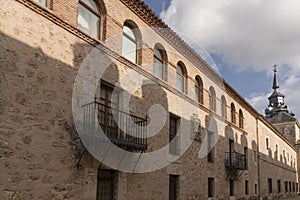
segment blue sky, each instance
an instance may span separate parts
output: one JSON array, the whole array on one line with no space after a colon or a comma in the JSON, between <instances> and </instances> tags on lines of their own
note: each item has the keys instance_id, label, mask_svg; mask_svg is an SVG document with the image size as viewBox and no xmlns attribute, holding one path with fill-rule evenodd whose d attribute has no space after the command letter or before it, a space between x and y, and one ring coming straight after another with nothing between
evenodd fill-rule
<instances>
[{"instance_id":1,"label":"blue sky","mask_svg":"<svg viewBox=\"0 0 300 200\"><path fill-rule=\"evenodd\" d=\"M272 93L272 88L273 75L272 66L276 64L280 65L279 74L280 91L286 95L286 103L296 116L300 117L300 108L298 105L300 78L300 41L299 37L300 33L300 29L297 24L300 19L300 4L298 0L264 0L246 1L230 0L226 1L220 0L144 0L171 28L181 35L187 35L207 50L217 66L218 70L225 79L228 82L262 114L268 103L267 97Z\"/></svg>"}]
</instances>

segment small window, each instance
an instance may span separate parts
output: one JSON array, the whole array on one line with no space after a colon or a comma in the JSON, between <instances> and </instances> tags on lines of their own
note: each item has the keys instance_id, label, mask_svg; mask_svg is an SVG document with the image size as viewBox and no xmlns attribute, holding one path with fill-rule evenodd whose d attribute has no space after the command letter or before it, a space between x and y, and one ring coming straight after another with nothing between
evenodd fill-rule
<instances>
[{"instance_id":1,"label":"small window","mask_svg":"<svg viewBox=\"0 0 300 200\"><path fill-rule=\"evenodd\" d=\"M214 197L214 191L215 189L214 186L215 188L214 183L214 178L208 178L208 196L209 198Z\"/></svg>"},{"instance_id":2,"label":"small window","mask_svg":"<svg viewBox=\"0 0 300 200\"><path fill-rule=\"evenodd\" d=\"M170 119L169 126L170 124L169 133L169 153L173 155L179 155L179 143L177 133L179 125L180 119L179 117L175 116L172 114L170 114Z\"/></svg>"},{"instance_id":3,"label":"small window","mask_svg":"<svg viewBox=\"0 0 300 200\"><path fill-rule=\"evenodd\" d=\"M122 56L129 60L130 61L136 64L137 62L137 39L136 35L134 31L131 27L130 28L126 22L123 28L123 37L122 52Z\"/></svg>"},{"instance_id":4,"label":"small window","mask_svg":"<svg viewBox=\"0 0 300 200\"><path fill-rule=\"evenodd\" d=\"M257 188L257 184L253 185L255 186L254 189L254 190L256 196L258 192Z\"/></svg>"},{"instance_id":5,"label":"small window","mask_svg":"<svg viewBox=\"0 0 300 200\"><path fill-rule=\"evenodd\" d=\"M178 200L179 198L180 187L179 182L179 175L170 175L169 178L169 200Z\"/></svg>"},{"instance_id":6,"label":"small window","mask_svg":"<svg viewBox=\"0 0 300 200\"><path fill-rule=\"evenodd\" d=\"M214 143L214 132L210 131L208 131L207 136L207 148L208 152L209 152L207 156L208 162L214 162L214 145L213 147Z\"/></svg>"},{"instance_id":7,"label":"small window","mask_svg":"<svg viewBox=\"0 0 300 200\"><path fill-rule=\"evenodd\" d=\"M284 184L285 189L285 193L288 193L288 181L285 181Z\"/></svg>"},{"instance_id":8,"label":"small window","mask_svg":"<svg viewBox=\"0 0 300 200\"><path fill-rule=\"evenodd\" d=\"M222 96L221 99L221 116L226 119L227 117L227 104L225 96Z\"/></svg>"},{"instance_id":9,"label":"small window","mask_svg":"<svg viewBox=\"0 0 300 200\"><path fill-rule=\"evenodd\" d=\"M176 80L176 86L177 90L182 91L180 92L186 93L186 88L185 90L186 85L186 81L187 77L186 69L183 63L182 62L178 62L177 66L176 75L177 73Z\"/></svg>"},{"instance_id":10,"label":"small window","mask_svg":"<svg viewBox=\"0 0 300 200\"><path fill-rule=\"evenodd\" d=\"M195 100L200 103L203 104L203 83L201 78L199 77L201 76L196 76L195 81Z\"/></svg>"},{"instance_id":11,"label":"small window","mask_svg":"<svg viewBox=\"0 0 300 200\"><path fill-rule=\"evenodd\" d=\"M245 180L245 194L246 196L249 195L249 181L247 180Z\"/></svg>"},{"instance_id":12,"label":"small window","mask_svg":"<svg viewBox=\"0 0 300 200\"><path fill-rule=\"evenodd\" d=\"M244 126L244 118L242 110L239 110L239 128L242 128L243 130Z\"/></svg>"},{"instance_id":13,"label":"small window","mask_svg":"<svg viewBox=\"0 0 300 200\"><path fill-rule=\"evenodd\" d=\"M248 148L246 147L244 147L244 151L245 161L244 165L245 163L245 168L248 169Z\"/></svg>"},{"instance_id":14,"label":"small window","mask_svg":"<svg viewBox=\"0 0 300 200\"><path fill-rule=\"evenodd\" d=\"M78 10L78 25L77 23L78 28L88 33L96 38L100 39L100 19L101 19L99 10L97 4L92 0L81 0L79 1Z\"/></svg>"},{"instance_id":15,"label":"small window","mask_svg":"<svg viewBox=\"0 0 300 200\"><path fill-rule=\"evenodd\" d=\"M158 44L156 44L154 48L154 58L153 73L155 76L163 80L165 80L166 75L165 74L166 69L165 68L167 61L166 51L164 49L162 45Z\"/></svg>"},{"instance_id":16,"label":"small window","mask_svg":"<svg viewBox=\"0 0 300 200\"><path fill-rule=\"evenodd\" d=\"M266 138L266 149L269 150L269 140L270 139Z\"/></svg>"},{"instance_id":17,"label":"small window","mask_svg":"<svg viewBox=\"0 0 300 200\"><path fill-rule=\"evenodd\" d=\"M47 6L47 0L33 0L39 3L44 6Z\"/></svg>"},{"instance_id":18,"label":"small window","mask_svg":"<svg viewBox=\"0 0 300 200\"><path fill-rule=\"evenodd\" d=\"M272 192L272 179L269 178L268 181L268 191L270 195Z\"/></svg>"},{"instance_id":19,"label":"small window","mask_svg":"<svg viewBox=\"0 0 300 200\"><path fill-rule=\"evenodd\" d=\"M115 171L102 169L99 168L98 171L97 190L97 200L114 200L115 194Z\"/></svg>"},{"instance_id":20,"label":"small window","mask_svg":"<svg viewBox=\"0 0 300 200\"><path fill-rule=\"evenodd\" d=\"M235 106L232 102L231 105L231 122L234 124L236 124L236 111Z\"/></svg>"},{"instance_id":21,"label":"small window","mask_svg":"<svg viewBox=\"0 0 300 200\"><path fill-rule=\"evenodd\" d=\"M234 196L234 180L230 179L229 190L230 190L229 193L230 191L230 196Z\"/></svg>"},{"instance_id":22,"label":"small window","mask_svg":"<svg viewBox=\"0 0 300 200\"><path fill-rule=\"evenodd\" d=\"M209 89L209 106L211 111L216 112L216 94L215 89L211 86Z\"/></svg>"},{"instance_id":23,"label":"small window","mask_svg":"<svg viewBox=\"0 0 300 200\"><path fill-rule=\"evenodd\" d=\"M277 180L277 192L278 194L281 193L281 180Z\"/></svg>"}]
</instances>

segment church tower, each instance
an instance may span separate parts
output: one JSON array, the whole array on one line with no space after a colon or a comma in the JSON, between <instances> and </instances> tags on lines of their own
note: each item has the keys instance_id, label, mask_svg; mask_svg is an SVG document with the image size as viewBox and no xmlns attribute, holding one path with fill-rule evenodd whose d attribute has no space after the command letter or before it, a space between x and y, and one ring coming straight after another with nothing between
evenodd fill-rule
<instances>
[{"instance_id":1,"label":"church tower","mask_svg":"<svg viewBox=\"0 0 300 200\"><path fill-rule=\"evenodd\" d=\"M295 144L299 141L300 137L300 131L299 124L293 113L289 112L287 105L285 105L285 101L284 100L285 96L278 91L279 87L277 76L277 65L275 65L274 68L273 91L272 95L267 99L269 100L269 104L267 108L265 110L265 116L268 121L271 122L273 126L293 144Z\"/></svg>"},{"instance_id":2,"label":"church tower","mask_svg":"<svg viewBox=\"0 0 300 200\"><path fill-rule=\"evenodd\" d=\"M274 91L273 91L272 95L268 98L269 100L269 105L265 111L266 118L272 123L284 122L295 121L294 114L289 112L287 106L284 101L285 96L279 92L278 93L279 86L277 78L277 65L275 65L274 68L274 72L273 87L272 87Z\"/></svg>"}]
</instances>

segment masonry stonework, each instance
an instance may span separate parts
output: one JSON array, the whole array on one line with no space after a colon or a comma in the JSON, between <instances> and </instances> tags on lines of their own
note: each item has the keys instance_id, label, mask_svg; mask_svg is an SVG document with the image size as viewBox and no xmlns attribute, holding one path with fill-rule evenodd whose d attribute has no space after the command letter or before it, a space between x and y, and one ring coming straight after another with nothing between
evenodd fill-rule
<instances>
[{"instance_id":1,"label":"masonry stonework","mask_svg":"<svg viewBox=\"0 0 300 200\"><path fill-rule=\"evenodd\" d=\"M182 40L161 22L142 1L103 0L106 12L103 38L98 40L77 28L77 20L78 0L67 1L51 0L51 7L45 8L34 1L16 0L0 0L0 109L0 200L59 199L102 200L101 196L97 196L99 169L108 169L115 170L114 199L121 200L146 200L169 199L169 175L179 175L178 199L186 200L215 199L274 199L280 196L295 195L298 189L285 191L285 182L296 185L298 181L298 150L284 135L254 109L222 78L203 60L195 56ZM194 119L200 123L196 136L188 150L176 161L161 169L146 173L127 173L113 169L100 162L86 150L79 137L72 117L72 101L73 87L77 73L85 58L94 50L98 44L114 62L103 76L100 84L115 84L122 77L132 70L156 84L151 86L147 85L138 88L130 99L130 114L147 118L149 108L155 104L160 104L167 112L180 117L192 126ZM142 36L141 43L140 63L137 65L122 57L122 28L127 20L133 21L139 28ZM168 55L166 80L161 80L153 75L153 52L156 43L160 43L165 49ZM166 122L157 135L148 139L147 153L161 148L169 143L170 119L168 114ZM217 133L218 139L213 151L214 161L209 163L207 156L200 158L199 151L203 146L211 129ZM178 60L185 64L187 73L187 93L182 93L176 89L176 72ZM229 152L247 159L247 167L242 169L230 168L224 164ZM203 84L203 105L195 101L195 78L198 74L202 78ZM182 109L177 99L187 102L196 108L192 116L182 116ZM210 86L216 90L216 112L210 109ZM213 197L208 196L208 178L214 178ZM226 117L221 116L221 95L226 98ZM156 24L170 32L169 39L154 27L150 26ZM231 121L231 103L235 105L236 124ZM239 127L239 109L243 112L244 127ZM182 131L188 135L192 135L193 131L190 127ZM269 191L268 179L272 179L272 192ZM281 182L280 193L276 184L279 179ZM270 147L266 149L266 138L268 138ZM234 183L230 194L230 179ZM248 192L244 191L246 182L248 182ZM299 133L299 126L295 126L295 132ZM234 142L230 149L230 141ZM100 94L95 95L100 98Z\"/></svg>"}]
</instances>

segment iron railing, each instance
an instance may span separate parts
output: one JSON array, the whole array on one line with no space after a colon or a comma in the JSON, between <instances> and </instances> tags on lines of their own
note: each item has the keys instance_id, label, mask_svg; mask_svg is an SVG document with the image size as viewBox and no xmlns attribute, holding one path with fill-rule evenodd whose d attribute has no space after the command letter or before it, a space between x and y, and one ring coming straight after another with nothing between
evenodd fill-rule
<instances>
[{"instance_id":1,"label":"iron railing","mask_svg":"<svg viewBox=\"0 0 300 200\"><path fill-rule=\"evenodd\" d=\"M116 108L113 108L97 101L84 105L84 130L87 132L100 132L100 128L102 129L106 137L105 137L100 141L107 142L107 138L113 143L118 146L126 150L145 151L147 148L147 132L146 130L147 120L131 114L122 111ZM94 117L97 116L97 118ZM94 121L97 120L97 122Z\"/></svg>"},{"instance_id":2,"label":"iron railing","mask_svg":"<svg viewBox=\"0 0 300 200\"><path fill-rule=\"evenodd\" d=\"M236 152L226 152L225 155L225 167L229 169L243 170L247 170L248 169L247 156Z\"/></svg>"}]
</instances>

